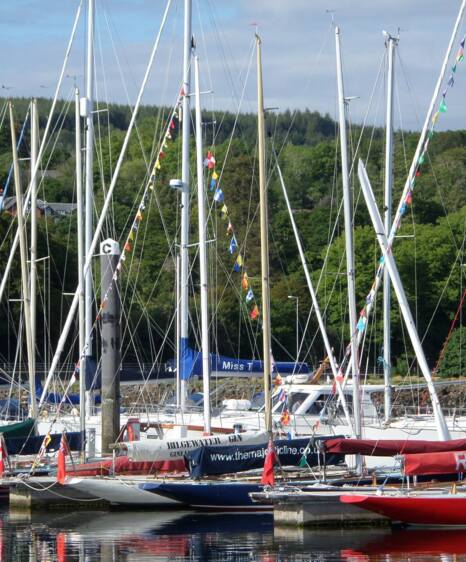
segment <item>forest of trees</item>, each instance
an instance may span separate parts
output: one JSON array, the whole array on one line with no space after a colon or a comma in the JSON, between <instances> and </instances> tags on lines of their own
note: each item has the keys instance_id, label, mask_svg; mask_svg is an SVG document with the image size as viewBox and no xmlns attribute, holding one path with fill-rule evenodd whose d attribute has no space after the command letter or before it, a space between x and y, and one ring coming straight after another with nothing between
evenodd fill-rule
<instances>
[{"instance_id":1,"label":"forest of trees","mask_svg":"<svg viewBox=\"0 0 466 562\"><path fill-rule=\"evenodd\" d=\"M337 216L342 198L336 123L329 117L308 110L267 115L272 328L274 358L288 360L296 355L296 296L301 336L307 330L299 357L315 366L326 356L314 314L308 319L311 302L275 168L273 153L277 152L313 279L319 285L318 296L335 354L341 360L348 338L343 215ZM261 356L260 320L250 320L251 306L260 303L260 267L255 115L213 114L205 112L205 152L212 150L224 199L221 205L213 203L213 193L207 190L211 211L208 230L209 250L212 349L226 355L246 357ZM394 253L430 365L434 366L450 329L463 293L463 253L466 219L466 130L436 133L429 145L429 159L417 181L412 203L397 237ZM179 235L179 193L169 188L169 179L181 176L179 123L175 123L142 224L122 274L124 352L126 361L164 361L173 357L175 290L175 256ZM77 279L76 214L68 217L39 220L39 257L51 257L38 265L41 292L46 294L46 312L39 306L37 353L53 349L71 299L62 295L75 289ZM104 237L111 236L124 243L167 125L168 108L142 107L119 177ZM54 117L55 128L42 162L49 172L42 179L38 197L49 202L75 202L74 105L61 101ZM130 117L129 107L110 106L96 115L94 177L96 217L108 188ZM353 172L357 301L361 308L372 283L380 254L355 172ZM360 148L350 159L363 158L381 209L384 174L384 133L382 129L363 130L354 125L350 132L351 146ZM8 297L3 299L0 329L0 353L5 361L14 359L19 311L20 277L18 257L8 284ZM413 353L393 294L392 319L392 372L403 375L413 367ZM398 202L419 134L399 130L395 136L394 179L394 203ZM462 350L466 337L460 313L439 368L439 376L458 377L465 372ZM368 326L363 368L369 373L381 373L382 317L380 296ZM198 336L199 293L196 248L193 244L190 310L193 347ZM6 117L0 128L0 185L5 187L11 162L10 126ZM12 217L4 211L0 216L0 262L5 265L12 238ZM231 221L244 263L240 272L233 271L236 257L229 252L230 238L225 231ZM20 147L23 187L28 186L30 134L27 125L24 143ZM29 100L14 100L17 134L27 112ZM191 229L192 242L197 240L196 194L192 188ZM246 304L241 275L246 271L256 300ZM51 100L39 100L41 134L45 126ZM76 329L69 340L70 360L77 360ZM194 140L190 176L196 178ZM223 203L228 206L228 217L220 216ZM210 184L211 170L206 169L206 186ZM14 194L14 182L10 183L7 196ZM99 287L97 258L94 274Z\"/></svg>"}]
</instances>

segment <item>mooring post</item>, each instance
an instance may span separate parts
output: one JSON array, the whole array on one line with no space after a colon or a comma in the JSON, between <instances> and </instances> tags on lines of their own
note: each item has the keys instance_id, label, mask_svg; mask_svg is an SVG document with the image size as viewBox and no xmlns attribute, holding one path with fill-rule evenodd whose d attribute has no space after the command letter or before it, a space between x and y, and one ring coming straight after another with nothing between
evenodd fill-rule
<instances>
[{"instance_id":1,"label":"mooring post","mask_svg":"<svg viewBox=\"0 0 466 562\"><path fill-rule=\"evenodd\" d=\"M102 454L111 452L109 445L116 442L120 431L120 375L121 351L120 302L120 296L118 280L114 277L120 254L119 243L111 239L106 239L100 246L101 286L101 301L103 305L101 311L101 375L102 413Z\"/></svg>"}]
</instances>

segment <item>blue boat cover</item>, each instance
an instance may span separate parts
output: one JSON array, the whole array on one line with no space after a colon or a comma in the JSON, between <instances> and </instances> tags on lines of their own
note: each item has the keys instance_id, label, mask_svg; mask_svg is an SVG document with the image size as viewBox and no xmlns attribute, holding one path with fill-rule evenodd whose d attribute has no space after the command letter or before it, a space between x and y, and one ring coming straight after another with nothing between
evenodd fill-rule
<instances>
[{"instance_id":1,"label":"blue boat cover","mask_svg":"<svg viewBox=\"0 0 466 562\"><path fill-rule=\"evenodd\" d=\"M201 447L185 453L185 458L189 466L191 478L198 479L208 475L220 475L262 468L268 446L266 442L260 445L245 445ZM346 457L342 454L328 454L324 453L322 442L331 437L311 438L278 440L274 442L276 452L281 466L297 466L304 465L303 454L305 453L306 464L309 466L338 465L343 463Z\"/></svg>"},{"instance_id":2,"label":"blue boat cover","mask_svg":"<svg viewBox=\"0 0 466 562\"><path fill-rule=\"evenodd\" d=\"M249 359L239 359L211 353L210 357L211 371L234 375L249 375L253 376L263 372L263 364L261 360ZM187 345L183 345L181 349L181 379L188 380L193 376L202 376L202 357L200 352L193 349ZM274 363L274 374L310 374L309 364L302 362L281 362L279 361ZM169 363L174 369L175 361Z\"/></svg>"},{"instance_id":3,"label":"blue boat cover","mask_svg":"<svg viewBox=\"0 0 466 562\"><path fill-rule=\"evenodd\" d=\"M31 435L27 437L13 438L6 438L5 441L7 451L9 455L32 455L38 453L45 437L44 435ZM67 440L70 450L75 451L80 451L83 442L81 432L67 432L66 435ZM50 434L51 440L47 447L48 451L57 450L59 449L62 433Z\"/></svg>"}]
</instances>

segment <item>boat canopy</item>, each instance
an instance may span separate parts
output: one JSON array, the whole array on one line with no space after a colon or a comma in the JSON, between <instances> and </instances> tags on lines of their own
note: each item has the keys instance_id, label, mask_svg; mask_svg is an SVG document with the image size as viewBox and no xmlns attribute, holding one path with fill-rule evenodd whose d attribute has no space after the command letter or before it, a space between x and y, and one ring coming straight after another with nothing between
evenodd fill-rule
<instances>
[{"instance_id":1,"label":"boat canopy","mask_svg":"<svg viewBox=\"0 0 466 562\"><path fill-rule=\"evenodd\" d=\"M268 447L267 442L257 445L238 445L214 447L204 446L185 453L185 458L189 465L191 479L198 479L208 475L221 475L262 468ZM345 456L339 453L324 455L318 451L322 451L321 442L327 438L323 437L318 439L288 439L278 440L274 442L275 451L277 455L281 466L310 466L338 465L344 462Z\"/></svg>"},{"instance_id":2,"label":"boat canopy","mask_svg":"<svg viewBox=\"0 0 466 562\"><path fill-rule=\"evenodd\" d=\"M461 451L432 452L419 454L407 454L403 456L404 464L404 472L406 476L423 475L452 474L457 473L462 473L466 472L466 449Z\"/></svg>"},{"instance_id":3,"label":"boat canopy","mask_svg":"<svg viewBox=\"0 0 466 562\"><path fill-rule=\"evenodd\" d=\"M261 360L249 359L240 359L214 354L210 354L210 361L211 371L219 375L230 376L255 376L262 375L263 371L263 364ZM202 353L189 347L186 347L181 358L183 379L187 380L193 376L202 376ZM310 374L309 364L301 362L275 362L273 370L274 374ZM173 361L173 368L175 364Z\"/></svg>"},{"instance_id":4,"label":"boat canopy","mask_svg":"<svg viewBox=\"0 0 466 562\"><path fill-rule=\"evenodd\" d=\"M460 439L444 441L418 440L372 440L336 438L325 441L325 448L327 452L332 453L355 454L360 454L372 456L393 456L399 454L410 454L452 451L466 451L466 439Z\"/></svg>"}]
</instances>

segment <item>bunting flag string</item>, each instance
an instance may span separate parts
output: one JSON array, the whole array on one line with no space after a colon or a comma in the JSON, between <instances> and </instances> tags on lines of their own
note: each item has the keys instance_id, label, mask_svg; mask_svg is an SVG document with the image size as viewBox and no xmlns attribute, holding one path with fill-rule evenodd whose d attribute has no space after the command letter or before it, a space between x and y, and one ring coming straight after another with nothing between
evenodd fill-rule
<instances>
[{"instance_id":1,"label":"bunting flag string","mask_svg":"<svg viewBox=\"0 0 466 562\"><path fill-rule=\"evenodd\" d=\"M133 251L135 238L139 229L139 226L144 218L144 212L151 193L154 190L157 176L157 171L161 169L161 162L165 156L164 150L169 147L168 141L173 139L171 132L175 127L175 121L181 122L181 106L184 95L184 91L182 87L178 96L173 109L168 120L168 124L161 142L161 146L140 200L137 210L124 244L112 278L112 282L105 292L98 308L93 327L93 330L101 317L102 312L105 308L114 286L113 281L117 281L128 255ZM80 373L80 364L85 355L88 343L80 352L80 359L76 362L73 374L62 396L61 402L58 405L55 416L50 423L50 428L45 437L38 453L34 461L31 466L31 474L34 472L47 450L48 445L51 440L50 435L52 428L56 421L71 388L75 383Z\"/></svg>"},{"instance_id":2,"label":"bunting flag string","mask_svg":"<svg viewBox=\"0 0 466 562\"><path fill-rule=\"evenodd\" d=\"M217 203L221 219L227 221L226 235L230 237L228 249L230 255L237 255L232 269L239 274L242 270L241 283L241 289L245 292L244 299L245 303L249 306L249 315L252 320L257 320L260 315L260 311L258 306L255 301L254 293L250 285L248 276L245 267L243 255L240 252L238 243L234 227L230 217L229 209L225 201L225 195L219 185L220 177L216 170L216 160L213 152L209 150L204 160L204 166L212 171L210 178L210 191L213 192L213 201Z\"/></svg>"},{"instance_id":3,"label":"bunting flag string","mask_svg":"<svg viewBox=\"0 0 466 562\"><path fill-rule=\"evenodd\" d=\"M447 106L446 99L449 91L455 85L455 76L457 69L458 63L464 61L464 51L466 34L462 39L447 81L445 89L442 93L440 101L437 109L432 116L429 130L421 150L420 155L416 163L413 176L410 181L409 188L394 223L395 230L399 229L402 217L412 204L416 179L420 177L422 172L421 167L426 163L428 146L435 133L435 128L440 115L447 112ZM376 294L375 281L366 297L365 305L360 314L356 329L356 337L366 329L367 325L367 311L368 307L373 305ZM345 351L345 355L339 369L340 375L343 371L343 368L348 360L351 353L351 345L348 344ZM383 254L379 259L379 263L375 278L380 279L383 273L385 260ZM390 246L386 251L391 251Z\"/></svg>"}]
</instances>

